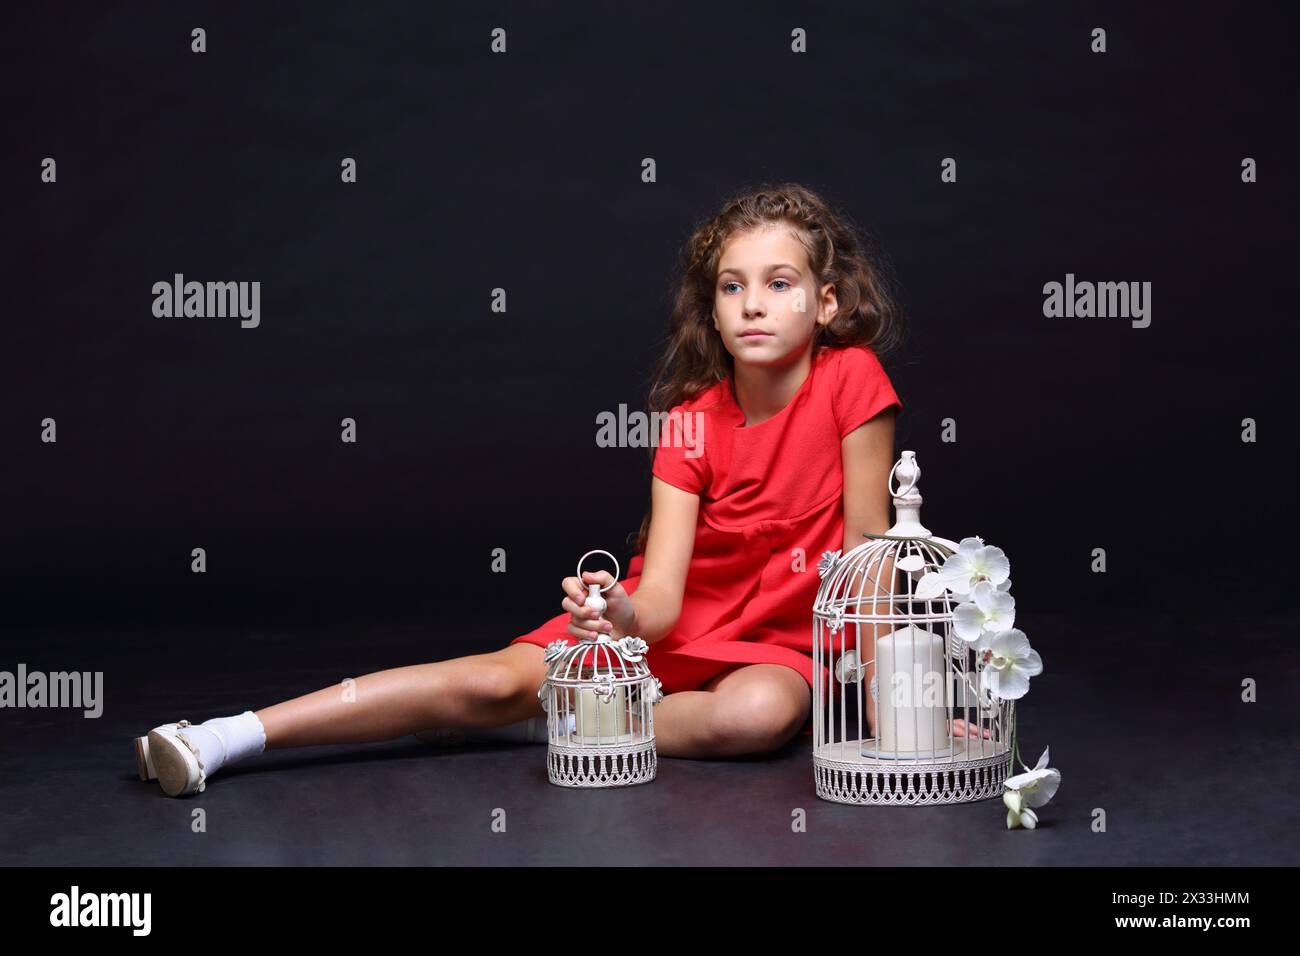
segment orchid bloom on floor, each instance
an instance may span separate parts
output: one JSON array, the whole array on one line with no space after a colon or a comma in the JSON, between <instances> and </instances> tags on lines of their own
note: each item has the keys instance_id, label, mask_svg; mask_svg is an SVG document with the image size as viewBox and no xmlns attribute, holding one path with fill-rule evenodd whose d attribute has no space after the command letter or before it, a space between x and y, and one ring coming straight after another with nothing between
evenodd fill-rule
<instances>
[{"instance_id":1,"label":"orchid bloom on floor","mask_svg":"<svg viewBox=\"0 0 1300 956\"><path fill-rule=\"evenodd\" d=\"M1048 767L1050 749L1046 747L1034 768L1005 780L1006 790L1003 795L1004 803L1007 807L1007 828L1011 829L1020 826L1030 829L1036 828L1038 818L1033 808L1042 806L1049 802L1059 787L1061 776L1058 770Z\"/></svg>"}]
</instances>

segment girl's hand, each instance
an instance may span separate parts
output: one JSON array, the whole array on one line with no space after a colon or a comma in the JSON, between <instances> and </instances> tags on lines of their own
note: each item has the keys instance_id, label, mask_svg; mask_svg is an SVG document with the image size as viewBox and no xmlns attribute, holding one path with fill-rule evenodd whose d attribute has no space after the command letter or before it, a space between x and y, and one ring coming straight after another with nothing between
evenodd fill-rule
<instances>
[{"instance_id":1,"label":"girl's hand","mask_svg":"<svg viewBox=\"0 0 1300 956\"><path fill-rule=\"evenodd\" d=\"M952 737L959 737L965 736L974 737L979 737L981 728L982 729L984 738L989 740L992 736L991 731L988 727L980 728L974 725L970 725L960 718L957 718L952 721Z\"/></svg>"},{"instance_id":2,"label":"girl's hand","mask_svg":"<svg viewBox=\"0 0 1300 956\"><path fill-rule=\"evenodd\" d=\"M562 608L571 613L572 617L567 627L569 634L580 639L593 639L601 633L609 634L614 641L634 633L638 630L635 609L621 583L615 582L609 571L585 571L581 581L575 575L563 578L562 587L567 595L562 602ZM597 615L593 608L582 606L589 592L586 585L595 584L605 587L611 583L615 585L600 593L608 605L603 614Z\"/></svg>"}]
</instances>

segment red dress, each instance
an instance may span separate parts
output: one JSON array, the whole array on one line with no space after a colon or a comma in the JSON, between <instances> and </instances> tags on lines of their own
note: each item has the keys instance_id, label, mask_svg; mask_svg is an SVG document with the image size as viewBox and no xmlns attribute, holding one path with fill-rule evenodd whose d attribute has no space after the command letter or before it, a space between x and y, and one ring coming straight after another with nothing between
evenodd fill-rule
<instances>
[{"instance_id":1,"label":"red dress","mask_svg":"<svg viewBox=\"0 0 1300 956\"><path fill-rule=\"evenodd\" d=\"M823 553L843 548L843 480L841 438L891 405L903 406L875 353L866 347L818 350L809 374L791 402L772 418L747 427L727 378L672 410L685 413L699 412L694 429L664 427L651 472L668 483L700 496L700 509L680 617L671 631L650 647L645 660L666 694L699 688L709 679L739 664L772 663L793 667L812 687L812 607L820 582L818 565ZM510 642L546 645L558 639L574 642L566 627L572 616L566 611ZM633 556L621 585L633 594L643 569L644 553ZM811 717L803 731L811 734Z\"/></svg>"}]
</instances>

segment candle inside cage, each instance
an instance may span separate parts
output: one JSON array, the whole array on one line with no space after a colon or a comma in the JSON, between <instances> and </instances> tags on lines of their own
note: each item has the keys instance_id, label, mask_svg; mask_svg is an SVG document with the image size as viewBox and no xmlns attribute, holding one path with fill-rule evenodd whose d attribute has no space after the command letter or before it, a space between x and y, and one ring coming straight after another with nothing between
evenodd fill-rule
<instances>
[{"instance_id":1,"label":"candle inside cage","mask_svg":"<svg viewBox=\"0 0 1300 956\"><path fill-rule=\"evenodd\" d=\"M627 694L625 686L615 686L607 699L591 687L577 688L575 696L576 732L584 741L606 743L628 736Z\"/></svg>"},{"instance_id":2,"label":"candle inside cage","mask_svg":"<svg viewBox=\"0 0 1300 956\"><path fill-rule=\"evenodd\" d=\"M914 625L907 625L884 635L878 643L879 664L877 674L888 675L888 683L879 693L878 747L881 752L933 756L949 746L947 718L952 702L945 675L947 668L947 650L940 636Z\"/></svg>"}]
</instances>

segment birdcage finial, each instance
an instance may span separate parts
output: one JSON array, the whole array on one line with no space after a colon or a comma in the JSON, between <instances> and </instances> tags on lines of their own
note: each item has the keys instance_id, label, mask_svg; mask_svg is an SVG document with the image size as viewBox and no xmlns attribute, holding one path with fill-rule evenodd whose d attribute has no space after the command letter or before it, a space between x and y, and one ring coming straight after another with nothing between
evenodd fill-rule
<instances>
[{"instance_id":1,"label":"birdcage finial","mask_svg":"<svg viewBox=\"0 0 1300 956\"><path fill-rule=\"evenodd\" d=\"M896 521L886 534L892 537L929 537L932 533L920 523L919 512L922 499L918 486L921 471L914 452L905 449L891 470L887 482L896 511ZM892 487L895 473L903 484L896 490Z\"/></svg>"}]
</instances>

